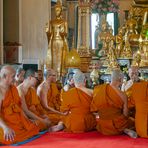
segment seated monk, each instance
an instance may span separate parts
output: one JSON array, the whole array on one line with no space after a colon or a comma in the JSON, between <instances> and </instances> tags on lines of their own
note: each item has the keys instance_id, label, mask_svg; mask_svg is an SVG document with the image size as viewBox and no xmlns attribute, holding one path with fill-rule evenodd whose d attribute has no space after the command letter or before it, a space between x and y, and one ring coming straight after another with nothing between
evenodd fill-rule
<instances>
[{"instance_id":1,"label":"seated monk","mask_svg":"<svg viewBox=\"0 0 148 148\"><path fill-rule=\"evenodd\" d=\"M14 84L16 87L23 82L24 78L25 70L22 68L18 68L16 71Z\"/></svg>"},{"instance_id":2,"label":"seated monk","mask_svg":"<svg viewBox=\"0 0 148 148\"><path fill-rule=\"evenodd\" d=\"M135 123L137 134L141 137L148 138L148 82L142 81L140 82L134 83L133 87L132 88L132 98L135 104L136 113L135 118Z\"/></svg>"},{"instance_id":3,"label":"seated monk","mask_svg":"<svg viewBox=\"0 0 148 148\"><path fill-rule=\"evenodd\" d=\"M61 102L60 97L60 93L57 87L55 81L56 83L56 74L54 70L50 69L46 71L45 71L44 75L45 79L38 87L37 89L37 93L40 99L42 105L44 109L46 109L48 112L48 117L50 118L51 122L52 126L53 125L57 124L60 120L61 119L61 115L65 115L66 114L59 111L60 109Z\"/></svg>"},{"instance_id":4,"label":"seated monk","mask_svg":"<svg viewBox=\"0 0 148 148\"><path fill-rule=\"evenodd\" d=\"M0 72L0 143L3 144L11 144L19 142L21 142L28 139L37 134L38 134L39 130L39 128L28 119L25 115L21 107L21 103L19 95L17 90L15 86L12 85L13 81L14 83L15 70L10 66L3 66Z\"/></svg>"},{"instance_id":5,"label":"seated monk","mask_svg":"<svg viewBox=\"0 0 148 148\"><path fill-rule=\"evenodd\" d=\"M97 127L96 127L98 131L105 135L116 135L121 134L124 132L130 136L136 139L137 135L135 131L128 129L130 127L130 123L128 119L127 97L119 88L122 83L123 77L123 75L120 70L116 69L117 70L113 70L111 77L111 84L106 84L100 85L95 87L94 91L93 98L91 106L91 111L96 112L98 112L99 116L98 122L97 123Z\"/></svg>"},{"instance_id":6,"label":"seated monk","mask_svg":"<svg viewBox=\"0 0 148 148\"><path fill-rule=\"evenodd\" d=\"M42 83L43 79L43 74L42 70L38 70L37 73L37 78L38 80L36 86L37 87Z\"/></svg>"},{"instance_id":7,"label":"seated monk","mask_svg":"<svg viewBox=\"0 0 148 148\"><path fill-rule=\"evenodd\" d=\"M139 68L137 66L133 66L129 68L129 74L130 80L122 84L121 90L126 93L126 94L128 98L128 102L129 114L131 117L135 117L135 107L134 103L133 103L131 98L132 90L132 86L133 86L135 82L139 82L140 81L139 76L139 70L138 72Z\"/></svg>"},{"instance_id":8,"label":"seated monk","mask_svg":"<svg viewBox=\"0 0 148 148\"><path fill-rule=\"evenodd\" d=\"M33 88L36 84L37 81L35 75L35 71L31 70L27 70L24 76L24 80L22 84L21 84L17 87L20 97L21 97L22 107L27 116L36 122L40 129L41 130L47 129L49 127L50 123L49 119L48 118L43 116L44 115L39 115L41 114L37 111L35 112L31 110L34 110L33 105L33 104L38 103L37 100L39 98L34 98L37 96L31 96L30 94Z\"/></svg>"},{"instance_id":9,"label":"seated monk","mask_svg":"<svg viewBox=\"0 0 148 148\"><path fill-rule=\"evenodd\" d=\"M66 129L65 130L69 132L78 133L80 133L90 131L94 129L96 124L95 114L94 116L90 111L90 103L91 105L93 91L85 87L85 77L83 73L79 71L80 72L76 72L73 77L75 87L73 88L72 88L66 92L63 92L61 96L62 100L62 103L60 108L62 112L69 112L68 115L64 116L63 117L63 122L65 126Z\"/></svg>"}]
</instances>

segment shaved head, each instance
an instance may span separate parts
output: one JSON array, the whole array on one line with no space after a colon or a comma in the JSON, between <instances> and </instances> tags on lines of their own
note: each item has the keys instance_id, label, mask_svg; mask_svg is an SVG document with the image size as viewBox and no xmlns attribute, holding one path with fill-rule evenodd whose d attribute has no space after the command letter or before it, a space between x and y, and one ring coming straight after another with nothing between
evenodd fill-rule
<instances>
[{"instance_id":1,"label":"shaved head","mask_svg":"<svg viewBox=\"0 0 148 148\"><path fill-rule=\"evenodd\" d=\"M5 65L7 66L4 66L1 68L0 75L1 78L6 77L6 75L8 75L14 73L15 73L15 71L13 67L9 65Z\"/></svg>"},{"instance_id":2,"label":"shaved head","mask_svg":"<svg viewBox=\"0 0 148 148\"><path fill-rule=\"evenodd\" d=\"M135 66L131 66L133 67L130 67L128 73L129 71L129 75L130 79L134 82L137 82L139 79L139 67Z\"/></svg>"},{"instance_id":3,"label":"shaved head","mask_svg":"<svg viewBox=\"0 0 148 148\"><path fill-rule=\"evenodd\" d=\"M84 84L85 80L85 75L80 71L79 71L75 73L73 77L74 81L74 83L75 85Z\"/></svg>"},{"instance_id":4,"label":"shaved head","mask_svg":"<svg viewBox=\"0 0 148 148\"><path fill-rule=\"evenodd\" d=\"M53 76L51 75L56 74L54 70L52 69L46 69L48 70L44 71L44 77L47 78L50 76Z\"/></svg>"},{"instance_id":5,"label":"shaved head","mask_svg":"<svg viewBox=\"0 0 148 148\"><path fill-rule=\"evenodd\" d=\"M128 72L131 73L133 71L139 73L139 67L137 66L132 66L130 67Z\"/></svg>"},{"instance_id":6,"label":"shaved head","mask_svg":"<svg viewBox=\"0 0 148 148\"><path fill-rule=\"evenodd\" d=\"M122 80L124 77L124 76L121 70L119 69L115 69L112 71L111 78L112 83L113 82Z\"/></svg>"}]
</instances>

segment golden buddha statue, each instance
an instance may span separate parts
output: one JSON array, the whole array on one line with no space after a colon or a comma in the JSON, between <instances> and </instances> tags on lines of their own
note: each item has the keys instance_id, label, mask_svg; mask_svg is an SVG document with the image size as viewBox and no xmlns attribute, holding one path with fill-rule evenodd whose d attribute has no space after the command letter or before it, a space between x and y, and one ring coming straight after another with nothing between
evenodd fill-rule
<instances>
[{"instance_id":1,"label":"golden buddha statue","mask_svg":"<svg viewBox=\"0 0 148 148\"><path fill-rule=\"evenodd\" d=\"M50 21L49 24L49 28L46 27L46 33L48 38L49 46L48 44L47 59L47 65L52 68L56 71L58 75L58 79L59 79L64 75L65 71L65 61L66 55L68 51L68 46L66 36L67 38L67 22L63 19L62 18L62 5L60 1L61 0L57 0L57 4L55 6L55 13L56 17L55 19Z\"/></svg>"},{"instance_id":2,"label":"golden buddha statue","mask_svg":"<svg viewBox=\"0 0 148 148\"><path fill-rule=\"evenodd\" d=\"M108 29L108 24L105 19L104 21L103 19L101 26L101 31L99 35L98 36L98 42L101 42L102 44L102 48L99 52L99 55L103 57L106 56L107 52L107 46L108 48L106 40L109 30Z\"/></svg>"},{"instance_id":3,"label":"golden buddha statue","mask_svg":"<svg viewBox=\"0 0 148 148\"><path fill-rule=\"evenodd\" d=\"M121 56L119 57L127 59L132 59L133 53L132 52L132 48L131 50L130 44L128 40L127 41L126 39L125 44L123 48L123 51L121 52Z\"/></svg>"},{"instance_id":4,"label":"golden buddha statue","mask_svg":"<svg viewBox=\"0 0 148 148\"><path fill-rule=\"evenodd\" d=\"M109 52L108 52L109 66L111 68L117 68L118 66L117 57L115 51L114 43L114 39L112 39L109 44Z\"/></svg>"},{"instance_id":5,"label":"golden buddha statue","mask_svg":"<svg viewBox=\"0 0 148 148\"><path fill-rule=\"evenodd\" d=\"M128 40L131 46L132 45L138 45L139 35L137 31L138 26L137 23L137 22L134 18L134 12L132 8L130 12L129 18L126 23L126 27L125 38L125 42Z\"/></svg>"},{"instance_id":6,"label":"golden buddha statue","mask_svg":"<svg viewBox=\"0 0 148 148\"><path fill-rule=\"evenodd\" d=\"M124 37L124 32L125 28L123 27L122 27L118 29L118 33L115 37L116 43L116 52L117 58L119 58L123 49L124 40L123 35Z\"/></svg>"}]
</instances>

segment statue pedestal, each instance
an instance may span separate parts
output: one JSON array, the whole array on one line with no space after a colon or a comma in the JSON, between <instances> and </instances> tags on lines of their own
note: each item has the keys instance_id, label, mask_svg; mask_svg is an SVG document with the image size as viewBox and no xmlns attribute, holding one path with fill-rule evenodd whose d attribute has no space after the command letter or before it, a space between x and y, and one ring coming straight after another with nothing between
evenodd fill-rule
<instances>
[{"instance_id":1,"label":"statue pedestal","mask_svg":"<svg viewBox=\"0 0 148 148\"><path fill-rule=\"evenodd\" d=\"M90 53L84 48L79 48L78 53L80 55L81 63L80 68L82 72L88 72L89 71L89 67L91 60L92 57Z\"/></svg>"}]
</instances>

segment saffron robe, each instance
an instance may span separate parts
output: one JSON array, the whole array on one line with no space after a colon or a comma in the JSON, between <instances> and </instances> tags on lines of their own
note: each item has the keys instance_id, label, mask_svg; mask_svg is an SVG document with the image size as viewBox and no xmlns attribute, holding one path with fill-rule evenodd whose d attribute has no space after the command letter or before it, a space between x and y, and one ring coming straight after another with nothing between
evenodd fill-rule
<instances>
[{"instance_id":1,"label":"saffron robe","mask_svg":"<svg viewBox=\"0 0 148 148\"><path fill-rule=\"evenodd\" d=\"M29 110L41 118L43 118L43 115L47 114L47 113L43 108L38 97L35 89L30 87L28 90L26 95L25 96L26 103ZM47 129L47 126L43 123L37 120L36 121L41 131L42 130Z\"/></svg>"},{"instance_id":2,"label":"saffron robe","mask_svg":"<svg viewBox=\"0 0 148 148\"><path fill-rule=\"evenodd\" d=\"M14 141L6 141L4 138L4 133L2 128L0 128L0 143L5 144L10 144L20 142L32 137L33 136L39 133L39 128L34 124L25 116L23 111L21 107L21 104L19 95L17 90L15 86L11 86L9 90L6 93L4 100L2 101L1 112L1 117L7 125L9 127L15 131L15 134Z\"/></svg>"},{"instance_id":3,"label":"saffron robe","mask_svg":"<svg viewBox=\"0 0 148 148\"><path fill-rule=\"evenodd\" d=\"M56 83L52 83L50 86L50 89L48 90L47 97L48 106L53 108L58 111L60 111L61 100L60 97L60 93L57 87ZM48 115L53 125L57 124L61 119L61 115L56 113L54 113L51 111L52 112L48 112Z\"/></svg>"},{"instance_id":4,"label":"saffron robe","mask_svg":"<svg viewBox=\"0 0 148 148\"><path fill-rule=\"evenodd\" d=\"M121 89L124 93L125 91L126 96L127 94L128 100L128 106L129 110L133 110L134 106L135 108L134 103L131 97L132 93L132 87L134 84L132 80L127 81L125 84L123 84ZM135 112L134 113L135 115Z\"/></svg>"},{"instance_id":5,"label":"saffron robe","mask_svg":"<svg viewBox=\"0 0 148 148\"><path fill-rule=\"evenodd\" d=\"M120 98L120 97L112 87L108 84L104 84L102 85L96 86L94 89L93 99L91 105L91 111L96 112L98 112L99 116L99 120L98 118L96 129L100 132L105 135L114 135L121 134L125 128L127 128L129 123L128 122L128 118L123 115L123 102Z\"/></svg>"},{"instance_id":6,"label":"saffron robe","mask_svg":"<svg viewBox=\"0 0 148 148\"><path fill-rule=\"evenodd\" d=\"M138 82L133 85L132 90L132 99L134 100L136 109L135 123L137 134L141 137L148 138L148 82L141 81L143 82Z\"/></svg>"},{"instance_id":7,"label":"saffron robe","mask_svg":"<svg viewBox=\"0 0 148 148\"><path fill-rule=\"evenodd\" d=\"M63 121L66 128L65 130L71 132L75 133L79 133L89 131L95 128L96 122L95 116L90 112L90 106L92 99L93 98L81 90L76 88L71 88L69 91L65 92L63 92L61 96L62 96L62 101L61 108L60 108L62 112L69 111L69 113L67 116L63 116Z\"/></svg>"}]
</instances>

